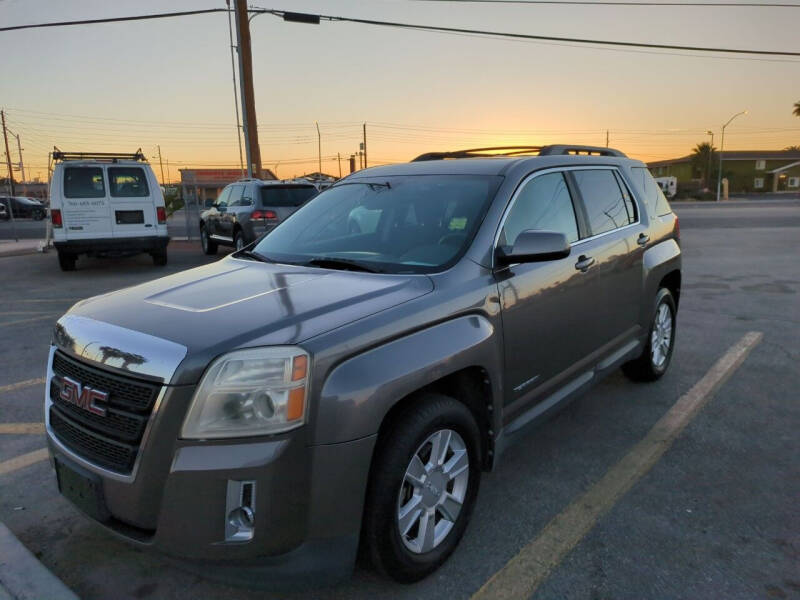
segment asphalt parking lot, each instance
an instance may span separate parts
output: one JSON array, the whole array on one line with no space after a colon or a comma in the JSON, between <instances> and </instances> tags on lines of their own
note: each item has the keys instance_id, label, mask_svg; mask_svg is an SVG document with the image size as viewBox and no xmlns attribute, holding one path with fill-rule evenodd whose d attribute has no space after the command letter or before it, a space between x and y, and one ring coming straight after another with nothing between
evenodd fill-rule
<instances>
[{"instance_id":1,"label":"asphalt parking lot","mask_svg":"<svg viewBox=\"0 0 800 600\"><path fill-rule=\"evenodd\" d=\"M43 377L51 328L58 317L75 301L208 262L196 245L183 242L170 245L170 265L156 269L147 255L114 261L80 259L76 273L61 273L54 253L0 258L0 518L39 559L82 598L464 598L472 596L499 571L528 547L573 503L611 472L678 400L704 378L715 363L751 331L764 336L654 464L621 493L551 566L533 594L534 598L800 598L800 214L800 202L770 202L752 206L680 206L684 270L676 352L669 373L655 384L633 384L617 373L508 451L494 473L484 475L475 512L462 544L441 570L418 584L403 587L360 567L348 582L310 592L264 592L221 585L169 561L127 546L95 526L58 495L51 466L37 454L26 467L8 461L43 449L42 421ZM533 556L534 562L547 563L549 556Z\"/></svg>"}]
</instances>

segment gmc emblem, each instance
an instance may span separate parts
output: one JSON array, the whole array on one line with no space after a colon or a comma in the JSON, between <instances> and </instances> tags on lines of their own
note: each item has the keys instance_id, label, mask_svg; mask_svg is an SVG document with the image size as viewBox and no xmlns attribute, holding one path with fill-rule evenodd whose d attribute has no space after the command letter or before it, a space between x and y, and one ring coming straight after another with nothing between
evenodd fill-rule
<instances>
[{"instance_id":1,"label":"gmc emblem","mask_svg":"<svg viewBox=\"0 0 800 600\"><path fill-rule=\"evenodd\" d=\"M65 376L60 378L60 385L59 398L64 401L75 405L94 414L101 416L106 416L106 409L96 404L97 401L106 402L108 398L108 393L85 386L78 382Z\"/></svg>"}]
</instances>

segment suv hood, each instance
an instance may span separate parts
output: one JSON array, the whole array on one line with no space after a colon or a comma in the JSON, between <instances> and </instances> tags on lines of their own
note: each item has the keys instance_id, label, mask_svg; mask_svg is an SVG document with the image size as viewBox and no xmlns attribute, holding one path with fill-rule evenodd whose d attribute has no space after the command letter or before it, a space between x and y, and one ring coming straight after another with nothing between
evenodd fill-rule
<instances>
[{"instance_id":1,"label":"suv hood","mask_svg":"<svg viewBox=\"0 0 800 600\"><path fill-rule=\"evenodd\" d=\"M210 360L223 353L245 346L294 344L431 292L433 283L426 275L387 275L263 263L229 257L215 263L79 302L58 322L56 340L86 338L78 331L66 331L72 324L92 320L93 337L104 330L97 322L108 324L109 339L103 340L104 345L115 344L122 353L134 351L124 347L120 328L137 333L167 341L185 349L186 359L174 383L191 383L197 380ZM71 345L67 350L91 360L97 360L88 349L78 353L78 345Z\"/></svg>"}]
</instances>

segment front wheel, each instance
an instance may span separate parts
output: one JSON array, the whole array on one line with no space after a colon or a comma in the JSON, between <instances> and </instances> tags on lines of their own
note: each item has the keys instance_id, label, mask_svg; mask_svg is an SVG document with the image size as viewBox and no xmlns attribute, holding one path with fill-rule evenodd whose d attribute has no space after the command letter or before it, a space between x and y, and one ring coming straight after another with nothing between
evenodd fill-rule
<instances>
[{"instance_id":1,"label":"front wheel","mask_svg":"<svg viewBox=\"0 0 800 600\"><path fill-rule=\"evenodd\" d=\"M480 434L475 420L467 407L454 399L436 394L427 394L416 401L394 421L379 443L374 461L368 490L364 524L364 546L373 564L380 570L400 582L414 582L430 574L445 562L458 544L467 526L475 501L480 481Z\"/></svg>"},{"instance_id":2,"label":"front wheel","mask_svg":"<svg viewBox=\"0 0 800 600\"><path fill-rule=\"evenodd\" d=\"M211 240L207 230L205 226L201 224L200 230L200 234L201 246L204 254L209 255L214 255L217 253L218 247L217 243Z\"/></svg>"},{"instance_id":3,"label":"front wheel","mask_svg":"<svg viewBox=\"0 0 800 600\"><path fill-rule=\"evenodd\" d=\"M676 324L676 306L671 292L665 288L660 288L656 296L655 310L645 347L639 357L623 365L623 372L631 379L637 381L654 381L662 377L670 364L674 348Z\"/></svg>"}]
</instances>

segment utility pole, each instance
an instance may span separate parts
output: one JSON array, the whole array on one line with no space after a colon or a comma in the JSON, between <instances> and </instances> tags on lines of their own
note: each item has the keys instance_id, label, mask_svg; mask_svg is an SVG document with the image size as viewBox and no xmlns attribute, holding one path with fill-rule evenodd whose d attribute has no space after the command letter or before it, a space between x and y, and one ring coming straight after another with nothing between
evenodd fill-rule
<instances>
[{"instance_id":1,"label":"utility pole","mask_svg":"<svg viewBox=\"0 0 800 600\"><path fill-rule=\"evenodd\" d=\"M261 178L261 160L258 139L258 131L255 107L252 71L252 60L248 14L246 0L235 0L235 9L239 62L239 80L241 91L243 125L247 162L247 176Z\"/></svg>"},{"instance_id":2,"label":"utility pole","mask_svg":"<svg viewBox=\"0 0 800 600\"><path fill-rule=\"evenodd\" d=\"M367 168L367 144L366 127L366 123L364 123L363 126L363 142L364 164L364 168Z\"/></svg>"},{"instance_id":3,"label":"utility pole","mask_svg":"<svg viewBox=\"0 0 800 600\"><path fill-rule=\"evenodd\" d=\"M355 154L351 154L349 160L349 164L350 172L351 174L356 171L355 164Z\"/></svg>"},{"instance_id":4,"label":"utility pole","mask_svg":"<svg viewBox=\"0 0 800 600\"><path fill-rule=\"evenodd\" d=\"M339 173L339 177L341 180L342 175L341 166L341 157L340 153L337 152L337 156Z\"/></svg>"},{"instance_id":5,"label":"utility pole","mask_svg":"<svg viewBox=\"0 0 800 600\"><path fill-rule=\"evenodd\" d=\"M705 186L707 189L710 185L712 165L713 154L714 146L714 132L711 130L707 130L706 134L711 136L711 142L709 150L708 169L706 179Z\"/></svg>"},{"instance_id":6,"label":"utility pole","mask_svg":"<svg viewBox=\"0 0 800 600\"><path fill-rule=\"evenodd\" d=\"M21 172L21 179L23 182L27 181L25 174L23 161L21 144L20 139L20 134L12 134L16 139L18 148L19 164L19 169Z\"/></svg>"},{"instance_id":7,"label":"utility pole","mask_svg":"<svg viewBox=\"0 0 800 600\"><path fill-rule=\"evenodd\" d=\"M4 111L0 110L0 121L2 122L3 134L5 146L6 160L8 171L8 184L10 191L10 196L15 196L15 192L13 179L13 175L8 143L7 131ZM18 241L13 210L12 201L9 200L8 206L7 206L12 224L13 234L16 242Z\"/></svg>"},{"instance_id":8,"label":"utility pole","mask_svg":"<svg viewBox=\"0 0 800 600\"><path fill-rule=\"evenodd\" d=\"M161 178L161 185L165 185L166 182L164 176L164 171L162 158L161 154L160 145L157 145L159 162L160 166Z\"/></svg>"},{"instance_id":9,"label":"utility pole","mask_svg":"<svg viewBox=\"0 0 800 600\"><path fill-rule=\"evenodd\" d=\"M244 177L244 165L242 152L242 134L240 125L239 106L239 100L237 88L236 73L234 54L234 48L232 32L232 26L230 6L230 0L225 0L228 7L229 38L232 72L232 79L234 94L236 125L240 163L240 168L242 171L242 177Z\"/></svg>"},{"instance_id":10,"label":"utility pole","mask_svg":"<svg viewBox=\"0 0 800 600\"><path fill-rule=\"evenodd\" d=\"M609 145L609 130L606 130L606 146L608 149Z\"/></svg>"},{"instance_id":11,"label":"utility pole","mask_svg":"<svg viewBox=\"0 0 800 600\"><path fill-rule=\"evenodd\" d=\"M321 136L319 126L317 121L315 121L316 128L318 136L318 171L321 175L322 172L321 161Z\"/></svg>"}]
</instances>

